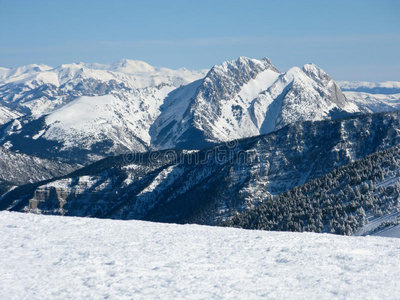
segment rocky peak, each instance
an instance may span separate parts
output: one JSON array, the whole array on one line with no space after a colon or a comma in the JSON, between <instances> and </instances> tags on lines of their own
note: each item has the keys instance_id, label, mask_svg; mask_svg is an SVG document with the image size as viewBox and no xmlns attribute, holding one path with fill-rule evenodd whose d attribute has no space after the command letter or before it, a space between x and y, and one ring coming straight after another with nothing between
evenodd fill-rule
<instances>
[{"instance_id":1,"label":"rocky peak","mask_svg":"<svg viewBox=\"0 0 400 300\"><path fill-rule=\"evenodd\" d=\"M302 69L305 74L314 80L320 82L327 81L331 81L332 79L326 72L314 64L312 63L308 63L310 64L305 64Z\"/></svg>"}]
</instances>

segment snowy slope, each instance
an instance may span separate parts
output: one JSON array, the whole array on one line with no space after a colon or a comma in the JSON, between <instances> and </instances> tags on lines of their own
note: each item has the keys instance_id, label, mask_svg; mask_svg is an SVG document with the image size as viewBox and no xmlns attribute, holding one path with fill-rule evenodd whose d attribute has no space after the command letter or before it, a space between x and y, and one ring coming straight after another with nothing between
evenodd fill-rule
<instances>
[{"instance_id":1,"label":"snowy slope","mask_svg":"<svg viewBox=\"0 0 400 300\"><path fill-rule=\"evenodd\" d=\"M152 123L159 114L159 106L168 93L175 88L169 86L165 86L161 88L153 88L139 89L131 93L118 94L114 94L96 97L81 97L58 109L46 116L46 128L41 136L49 140L55 140L63 142L63 148L78 147L88 149L95 143L107 139L112 140L114 144L109 151L117 154L129 151L145 151L150 143L149 128ZM37 138L40 136L36 135L32 138Z\"/></svg>"},{"instance_id":2,"label":"snowy slope","mask_svg":"<svg viewBox=\"0 0 400 300\"><path fill-rule=\"evenodd\" d=\"M334 299L397 299L400 292L399 282L400 244L398 239L374 237L344 237L324 234L253 231L191 225L171 225L134 221L119 221L43 216L4 212L0 212L0 226L2 234L0 238L0 299L98 299L102 298L119 299Z\"/></svg>"},{"instance_id":3,"label":"snowy slope","mask_svg":"<svg viewBox=\"0 0 400 300\"><path fill-rule=\"evenodd\" d=\"M22 114L15 111L14 110L0 104L0 124L3 124L8 122L11 120L18 118L22 116Z\"/></svg>"},{"instance_id":4,"label":"snowy slope","mask_svg":"<svg viewBox=\"0 0 400 300\"><path fill-rule=\"evenodd\" d=\"M258 60L241 57L235 61L225 62L219 66L214 66L203 80L181 91L182 96L167 99L161 109L162 113L151 128L152 142L156 147L162 149L174 147L197 149L215 143L268 133L297 121L332 119L350 115L359 112L358 107L347 101L340 89L324 71L312 64L307 64L301 69L295 67L282 74L276 69L268 59ZM175 110L180 113L175 115Z\"/></svg>"},{"instance_id":5,"label":"snowy slope","mask_svg":"<svg viewBox=\"0 0 400 300\"><path fill-rule=\"evenodd\" d=\"M265 99L272 104L267 108L265 118L262 123L260 133L267 133L280 128L297 121L305 121L310 120L315 121L346 116L358 112L358 108L346 99L338 87L328 74L313 64L305 64L302 69L295 67L290 69L284 74L279 79L273 86L256 101L260 105Z\"/></svg>"},{"instance_id":6,"label":"snowy slope","mask_svg":"<svg viewBox=\"0 0 400 300\"><path fill-rule=\"evenodd\" d=\"M164 86L160 88L147 88L121 93L112 93L107 95L91 97L85 96L80 97L59 108L54 110L43 116L38 117L30 116L16 120L4 129L2 143L7 145L12 150L18 150L22 152L33 151L29 153L45 157L69 157L81 163L109 155L133 151L142 152L149 149L150 142L149 127L159 114L159 106L168 93L175 88L168 86ZM79 158L79 152L83 151L87 152ZM28 142L32 146L29 148L25 147ZM45 149L42 145L48 145Z\"/></svg>"},{"instance_id":7,"label":"snowy slope","mask_svg":"<svg viewBox=\"0 0 400 300\"><path fill-rule=\"evenodd\" d=\"M18 113L39 115L61 106L80 96L99 96L115 92L128 91L150 87L157 87L161 85L168 85L178 87L189 83L203 77L207 70L191 71L184 68L176 70L151 66L143 62L125 59L111 64L93 64L83 63L65 64L55 68L43 65L32 65L11 69L1 69L0 76L0 104L13 108Z\"/></svg>"}]
</instances>

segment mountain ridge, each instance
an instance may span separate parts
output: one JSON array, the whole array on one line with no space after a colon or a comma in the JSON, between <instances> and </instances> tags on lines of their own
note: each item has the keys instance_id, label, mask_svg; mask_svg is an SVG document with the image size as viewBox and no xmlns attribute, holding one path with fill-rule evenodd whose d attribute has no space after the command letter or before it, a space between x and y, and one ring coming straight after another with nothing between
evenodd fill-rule
<instances>
[{"instance_id":1,"label":"mountain ridge","mask_svg":"<svg viewBox=\"0 0 400 300\"><path fill-rule=\"evenodd\" d=\"M400 143L400 112L355 116L341 120L307 121L290 124L279 130L266 135L246 138L233 143L227 143L199 151L170 150L156 151L130 156L110 157L62 178L33 186L14 189L12 193L3 195L0 201L2 209L25 211L38 209L43 213L123 219L142 219L161 222L194 223L214 225L254 206L295 186L301 185L312 179L322 176L336 168L354 161L374 152L392 147ZM31 201L38 205L32 208Z\"/></svg>"},{"instance_id":2,"label":"mountain ridge","mask_svg":"<svg viewBox=\"0 0 400 300\"><path fill-rule=\"evenodd\" d=\"M267 133L299 120L317 120L341 117L358 112L357 107L348 102L331 78L322 70L312 64L306 65L302 69L295 67L282 74L267 58L260 60L241 57L235 60L216 65L202 78L202 71L172 70L154 67L139 61L122 60L108 65L82 63L65 65L52 69L34 66L23 68L11 78L17 82L24 70L32 70L34 79L23 79L22 86L5 81L0 82L0 105L21 107L12 122L3 126L0 142L11 150L25 152L27 143L34 145L28 154L50 158L68 159L77 153L74 162L82 164L110 155L133 151L147 151L153 147L161 149L176 148L199 149L225 141ZM41 77L48 82L44 83L37 79ZM40 145L47 145L43 152Z\"/></svg>"}]
</instances>

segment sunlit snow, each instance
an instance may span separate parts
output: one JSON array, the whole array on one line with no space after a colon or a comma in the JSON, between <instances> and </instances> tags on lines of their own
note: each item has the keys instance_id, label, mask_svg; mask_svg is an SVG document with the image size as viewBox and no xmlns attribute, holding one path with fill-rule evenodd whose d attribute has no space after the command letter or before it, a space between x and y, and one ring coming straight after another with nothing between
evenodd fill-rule
<instances>
[{"instance_id":1,"label":"sunlit snow","mask_svg":"<svg viewBox=\"0 0 400 300\"><path fill-rule=\"evenodd\" d=\"M64 299L68 298L91 299L107 298L112 299L328 299L397 299L400 292L398 281L400 274L400 240L380 237L347 237L324 234L253 231L192 225L161 224L137 221L124 221L89 219L0 212L0 299Z\"/></svg>"}]
</instances>

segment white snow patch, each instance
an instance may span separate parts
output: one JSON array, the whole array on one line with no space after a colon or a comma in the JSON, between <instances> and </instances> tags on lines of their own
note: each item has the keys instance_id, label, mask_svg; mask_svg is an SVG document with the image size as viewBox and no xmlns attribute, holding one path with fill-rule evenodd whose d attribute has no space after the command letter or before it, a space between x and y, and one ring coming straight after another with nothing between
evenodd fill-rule
<instances>
[{"instance_id":1,"label":"white snow patch","mask_svg":"<svg viewBox=\"0 0 400 300\"><path fill-rule=\"evenodd\" d=\"M158 186L163 183L165 184L165 181L169 174L172 172L176 165L172 165L161 171L147 187L141 191L138 195L139 196L149 193L150 193Z\"/></svg>"},{"instance_id":2,"label":"white snow patch","mask_svg":"<svg viewBox=\"0 0 400 300\"><path fill-rule=\"evenodd\" d=\"M51 125L57 123L57 127L65 130L66 129L72 128L80 130L84 129L87 124L94 121L99 118L103 117L108 111L107 106L111 105L114 100L114 97L110 95L104 95L106 96L94 97L81 97L70 103L56 110L49 115L46 119L46 124Z\"/></svg>"},{"instance_id":3,"label":"white snow patch","mask_svg":"<svg viewBox=\"0 0 400 300\"><path fill-rule=\"evenodd\" d=\"M260 93L267 90L279 77L281 74L274 71L268 69L258 74L256 78L251 80L245 85L243 86L238 94L238 96L242 98L245 102L249 102L256 98L258 95Z\"/></svg>"},{"instance_id":4,"label":"white snow patch","mask_svg":"<svg viewBox=\"0 0 400 300\"><path fill-rule=\"evenodd\" d=\"M45 129L40 130L37 134L36 133L33 137L32 135L32 139L36 140L37 139L43 135L44 132L45 134Z\"/></svg>"}]
</instances>

